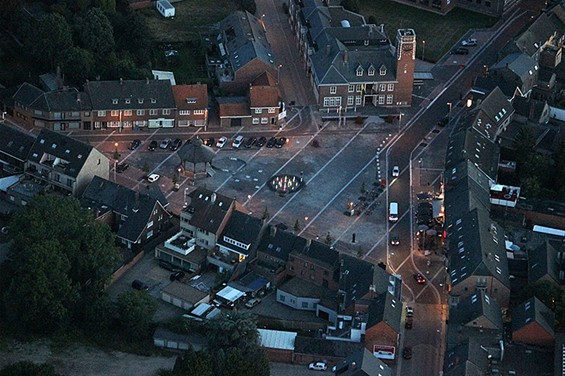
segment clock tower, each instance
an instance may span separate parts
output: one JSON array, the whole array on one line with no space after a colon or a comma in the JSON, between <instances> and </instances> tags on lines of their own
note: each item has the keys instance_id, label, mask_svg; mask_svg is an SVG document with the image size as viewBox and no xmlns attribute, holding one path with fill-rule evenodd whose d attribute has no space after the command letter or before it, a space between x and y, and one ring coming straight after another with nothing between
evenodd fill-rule
<instances>
[{"instance_id":1,"label":"clock tower","mask_svg":"<svg viewBox=\"0 0 565 376\"><path fill-rule=\"evenodd\" d=\"M396 55L397 59L396 70L396 75L397 81L394 100L396 106L410 106L412 98L414 76L416 45L416 35L413 29L400 29L397 31L396 44Z\"/></svg>"}]
</instances>

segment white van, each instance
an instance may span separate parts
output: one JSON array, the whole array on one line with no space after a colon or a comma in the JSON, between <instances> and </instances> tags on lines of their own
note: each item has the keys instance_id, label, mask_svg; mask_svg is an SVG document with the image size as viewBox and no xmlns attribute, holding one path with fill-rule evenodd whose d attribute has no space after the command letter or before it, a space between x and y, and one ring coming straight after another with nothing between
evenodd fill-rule
<instances>
[{"instance_id":1,"label":"white van","mask_svg":"<svg viewBox=\"0 0 565 376\"><path fill-rule=\"evenodd\" d=\"M394 202L391 202L389 205L389 215L388 220L391 222L396 222L398 219L398 203Z\"/></svg>"},{"instance_id":2,"label":"white van","mask_svg":"<svg viewBox=\"0 0 565 376\"><path fill-rule=\"evenodd\" d=\"M244 138L242 135L240 135L236 137L232 144L232 147L237 149L242 145Z\"/></svg>"}]
</instances>

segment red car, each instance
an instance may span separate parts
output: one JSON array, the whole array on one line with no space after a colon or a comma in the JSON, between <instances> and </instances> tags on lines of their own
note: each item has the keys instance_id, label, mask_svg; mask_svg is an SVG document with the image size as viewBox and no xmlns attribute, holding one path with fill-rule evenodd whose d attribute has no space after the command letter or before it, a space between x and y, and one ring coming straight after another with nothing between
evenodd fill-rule
<instances>
[{"instance_id":1,"label":"red car","mask_svg":"<svg viewBox=\"0 0 565 376\"><path fill-rule=\"evenodd\" d=\"M422 274L418 273L417 273L413 275L418 284L424 284L426 283L426 279Z\"/></svg>"}]
</instances>

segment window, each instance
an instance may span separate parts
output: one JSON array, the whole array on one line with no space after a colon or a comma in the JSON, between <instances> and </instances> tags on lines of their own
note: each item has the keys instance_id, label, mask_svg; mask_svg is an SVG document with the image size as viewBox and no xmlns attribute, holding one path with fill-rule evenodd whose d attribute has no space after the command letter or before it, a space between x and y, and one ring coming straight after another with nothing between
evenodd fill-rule
<instances>
[{"instance_id":1,"label":"window","mask_svg":"<svg viewBox=\"0 0 565 376\"><path fill-rule=\"evenodd\" d=\"M179 113L181 115L190 115L190 110L180 110Z\"/></svg>"},{"instance_id":2,"label":"window","mask_svg":"<svg viewBox=\"0 0 565 376\"><path fill-rule=\"evenodd\" d=\"M392 104L393 102L393 96L391 95L387 95L386 102L388 104Z\"/></svg>"},{"instance_id":3,"label":"window","mask_svg":"<svg viewBox=\"0 0 565 376\"><path fill-rule=\"evenodd\" d=\"M368 69L368 75L370 76L374 76L375 72L375 68L371 65Z\"/></svg>"},{"instance_id":4,"label":"window","mask_svg":"<svg viewBox=\"0 0 565 376\"><path fill-rule=\"evenodd\" d=\"M153 235L153 230L149 231L148 230L146 238L148 239L152 237Z\"/></svg>"},{"instance_id":5,"label":"window","mask_svg":"<svg viewBox=\"0 0 565 376\"><path fill-rule=\"evenodd\" d=\"M341 97L325 97L324 100L324 107L336 107L341 105Z\"/></svg>"},{"instance_id":6,"label":"window","mask_svg":"<svg viewBox=\"0 0 565 376\"><path fill-rule=\"evenodd\" d=\"M151 221L147 223L147 228L151 228L153 225L153 221Z\"/></svg>"},{"instance_id":7,"label":"window","mask_svg":"<svg viewBox=\"0 0 565 376\"><path fill-rule=\"evenodd\" d=\"M380 92L384 92L386 89L386 84L379 84L379 90Z\"/></svg>"},{"instance_id":8,"label":"window","mask_svg":"<svg viewBox=\"0 0 565 376\"><path fill-rule=\"evenodd\" d=\"M348 92L350 93L354 92L355 88L355 85L351 84L349 84L348 87Z\"/></svg>"},{"instance_id":9,"label":"window","mask_svg":"<svg viewBox=\"0 0 565 376\"><path fill-rule=\"evenodd\" d=\"M268 122L268 118L262 117L261 120L261 124L267 124Z\"/></svg>"},{"instance_id":10,"label":"window","mask_svg":"<svg viewBox=\"0 0 565 376\"><path fill-rule=\"evenodd\" d=\"M369 40L364 40L364 45L367 46L369 45Z\"/></svg>"},{"instance_id":11,"label":"window","mask_svg":"<svg viewBox=\"0 0 565 376\"><path fill-rule=\"evenodd\" d=\"M386 75L386 68L384 65L380 67L380 72L379 70L380 75Z\"/></svg>"},{"instance_id":12,"label":"window","mask_svg":"<svg viewBox=\"0 0 565 376\"><path fill-rule=\"evenodd\" d=\"M275 113L276 112L276 108L269 108L268 111L268 113Z\"/></svg>"},{"instance_id":13,"label":"window","mask_svg":"<svg viewBox=\"0 0 565 376\"><path fill-rule=\"evenodd\" d=\"M131 99L127 98L126 100L125 98L125 103L128 104L132 103L131 102Z\"/></svg>"},{"instance_id":14,"label":"window","mask_svg":"<svg viewBox=\"0 0 565 376\"><path fill-rule=\"evenodd\" d=\"M149 115L157 115L157 110L153 109L150 109L149 111Z\"/></svg>"},{"instance_id":15,"label":"window","mask_svg":"<svg viewBox=\"0 0 565 376\"><path fill-rule=\"evenodd\" d=\"M348 96L347 101L347 105L349 106L353 105L354 101L354 96Z\"/></svg>"},{"instance_id":16,"label":"window","mask_svg":"<svg viewBox=\"0 0 565 376\"><path fill-rule=\"evenodd\" d=\"M112 102L114 104L118 104L118 99L113 99Z\"/></svg>"},{"instance_id":17,"label":"window","mask_svg":"<svg viewBox=\"0 0 565 376\"><path fill-rule=\"evenodd\" d=\"M124 116L132 116L132 110L124 110Z\"/></svg>"},{"instance_id":18,"label":"window","mask_svg":"<svg viewBox=\"0 0 565 376\"><path fill-rule=\"evenodd\" d=\"M308 308L308 302L302 302L302 308Z\"/></svg>"},{"instance_id":19,"label":"window","mask_svg":"<svg viewBox=\"0 0 565 376\"><path fill-rule=\"evenodd\" d=\"M163 109L162 111L163 115L170 115L170 109Z\"/></svg>"},{"instance_id":20,"label":"window","mask_svg":"<svg viewBox=\"0 0 565 376\"><path fill-rule=\"evenodd\" d=\"M330 86L330 94L336 94L337 92L337 87L335 86Z\"/></svg>"},{"instance_id":21,"label":"window","mask_svg":"<svg viewBox=\"0 0 565 376\"><path fill-rule=\"evenodd\" d=\"M195 110L193 111L194 115L203 115L205 112L205 110Z\"/></svg>"},{"instance_id":22,"label":"window","mask_svg":"<svg viewBox=\"0 0 565 376\"><path fill-rule=\"evenodd\" d=\"M356 96L355 100L355 104L357 105L361 105L362 103L362 96Z\"/></svg>"},{"instance_id":23,"label":"window","mask_svg":"<svg viewBox=\"0 0 565 376\"><path fill-rule=\"evenodd\" d=\"M388 84L387 86L387 90L390 91L394 91L394 84Z\"/></svg>"},{"instance_id":24,"label":"window","mask_svg":"<svg viewBox=\"0 0 565 376\"><path fill-rule=\"evenodd\" d=\"M103 117L107 116L106 115L106 111L98 111L98 116Z\"/></svg>"},{"instance_id":25,"label":"window","mask_svg":"<svg viewBox=\"0 0 565 376\"><path fill-rule=\"evenodd\" d=\"M119 116L119 111L115 110L112 110L111 112L111 116L116 117L114 116Z\"/></svg>"},{"instance_id":26,"label":"window","mask_svg":"<svg viewBox=\"0 0 565 376\"><path fill-rule=\"evenodd\" d=\"M136 113L138 116L143 116L145 114L145 110L137 110Z\"/></svg>"},{"instance_id":27,"label":"window","mask_svg":"<svg viewBox=\"0 0 565 376\"><path fill-rule=\"evenodd\" d=\"M90 115L90 112L84 112L84 116L87 117L91 116Z\"/></svg>"},{"instance_id":28,"label":"window","mask_svg":"<svg viewBox=\"0 0 565 376\"><path fill-rule=\"evenodd\" d=\"M356 76L363 76L364 69L360 66L358 66L356 70Z\"/></svg>"},{"instance_id":29,"label":"window","mask_svg":"<svg viewBox=\"0 0 565 376\"><path fill-rule=\"evenodd\" d=\"M362 86L361 84L357 84L356 86L356 90L357 92L361 92L362 90Z\"/></svg>"},{"instance_id":30,"label":"window","mask_svg":"<svg viewBox=\"0 0 565 376\"><path fill-rule=\"evenodd\" d=\"M253 118L252 123L255 124L259 124L259 118Z\"/></svg>"},{"instance_id":31,"label":"window","mask_svg":"<svg viewBox=\"0 0 565 376\"><path fill-rule=\"evenodd\" d=\"M138 98L138 102L139 104L143 104L144 100L143 98Z\"/></svg>"},{"instance_id":32,"label":"window","mask_svg":"<svg viewBox=\"0 0 565 376\"><path fill-rule=\"evenodd\" d=\"M285 302L286 297L285 296L281 294L280 296L279 294L279 299L281 302Z\"/></svg>"},{"instance_id":33,"label":"window","mask_svg":"<svg viewBox=\"0 0 565 376\"><path fill-rule=\"evenodd\" d=\"M151 101L151 103L154 103L152 104L156 103L156 99L154 98L152 98Z\"/></svg>"},{"instance_id":34,"label":"window","mask_svg":"<svg viewBox=\"0 0 565 376\"><path fill-rule=\"evenodd\" d=\"M378 102L381 106L382 105L385 103L385 96L383 95L379 95L378 98Z\"/></svg>"},{"instance_id":35,"label":"window","mask_svg":"<svg viewBox=\"0 0 565 376\"><path fill-rule=\"evenodd\" d=\"M261 114L262 113L262 109L260 108L256 108L255 110L255 114Z\"/></svg>"}]
</instances>

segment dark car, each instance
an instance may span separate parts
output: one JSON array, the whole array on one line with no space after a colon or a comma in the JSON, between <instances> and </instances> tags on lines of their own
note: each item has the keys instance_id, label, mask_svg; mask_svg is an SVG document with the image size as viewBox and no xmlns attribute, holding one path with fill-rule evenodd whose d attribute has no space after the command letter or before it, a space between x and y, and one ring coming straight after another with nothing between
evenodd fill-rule
<instances>
[{"instance_id":1,"label":"dark car","mask_svg":"<svg viewBox=\"0 0 565 376\"><path fill-rule=\"evenodd\" d=\"M245 148L250 148L257 143L257 138L252 136L248 138L244 145Z\"/></svg>"},{"instance_id":2,"label":"dark car","mask_svg":"<svg viewBox=\"0 0 565 376\"><path fill-rule=\"evenodd\" d=\"M134 150L138 148L141 144L141 141L138 139L134 139L130 144L129 148L130 150Z\"/></svg>"},{"instance_id":3,"label":"dark car","mask_svg":"<svg viewBox=\"0 0 565 376\"><path fill-rule=\"evenodd\" d=\"M413 317L407 317L405 323L405 328L408 329L412 329L413 325Z\"/></svg>"},{"instance_id":4,"label":"dark car","mask_svg":"<svg viewBox=\"0 0 565 376\"><path fill-rule=\"evenodd\" d=\"M125 171L129 168L129 164L125 162L118 164L116 168L116 172L121 173Z\"/></svg>"},{"instance_id":5,"label":"dark car","mask_svg":"<svg viewBox=\"0 0 565 376\"><path fill-rule=\"evenodd\" d=\"M287 138L283 137L281 137L277 139L275 145L276 148L282 148L287 142Z\"/></svg>"},{"instance_id":6,"label":"dark car","mask_svg":"<svg viewBox=\"0 0 565 376\"><path fill-rule=\"evenodd\" d=\"M182 140L180 138L176 138L171 144L170 147L172 151L177 151L175 150L179 149L182 144Z\"/></svg>"},{"instance_id":7,"label":"dark car","mask_svg":"<svg viewBox=\"0 0 565 376\"><path fill-rule=\"evenodd\" d=\"M149 288L149 286L145 284L145 283L137 279L132 282L132 288L136 289L137 290L142 290L147 291Z\"/></svg>"},{"instance_id":8,"label":"dark car","mask_svg":"<svg viewBox=\"0 0 565 376\"><path fill-rule=\"evenodd\" d=\"M459 47L451 52L452 54L459 55L465 55L469 54L469 49L464 47Z\"/></svg>"},{"instance_id":9,"label":"dark car","mask_svg":"<svg viewBox=\"0 0 565 376\"><path fill-rule=\"evenodd\" d=\"M410 347L404 347L403 352L403 358L407 360L412 358L412 348Z\"/></svg>"},{"instance_id":10,"label":"dark car","mask_svg":"<svg viewBox=\"0 0 565 376\"><path fill-rule=\"evenodd\" d=\"M209 138L204 140L204 144L208 146L213 147L215 144L215 138L211 137Z\"/></svg>"},{"instance_id":11,"label":"dark car","mask_svg":"<svg viewBox=\"0 0 565 376\"><path fill-rule=\"evenodd\" d=\"M276 137L271 137L268 141L266 145L267 148L271 148L274 147L277 141Z\"/></svg>"},{"instance_id":12,"label":"dark car","mask_svg":"<svg viewBox=\"0 0 565 376\"><path fill-rule=\"evenodd\" d=\"M171 281L180 280L185 277L185 273L181 271L176 271L178 272L175 272L170 275L170 279Z\"/></svg>"},{"instance_id":13,"label":"dark car","mask_svg":"<svg viewBox=\"0 0 565 376\"><path fill-rule=\"evenodd\" d=\"M263 147L267 142L267 138L263 136L261 137L257 140L256 146L259 147Z\"/></svg>"},{"instance_id":14,"label":"dark car","mask_svg":"<svg viewBox=\"0 0 565 376\"><path fill-rule=\"evenodd\" d=\"M414 278L418 284L424 284L426 283L426 279L422 274L418 273L416 273L415 275L414 273Z\"/></svg>"},{"instance_id":15,"label":"dark car","mask_svg":"<svg viewBox=\"0 0 565 376\"><path fill-rule=\"evenodd\" d=\"M151 141L148 147L148 150L151 151L155 151L158 145L157 141L156 140L152 140L154 141Z\"/></svg>"}]
</instances>

